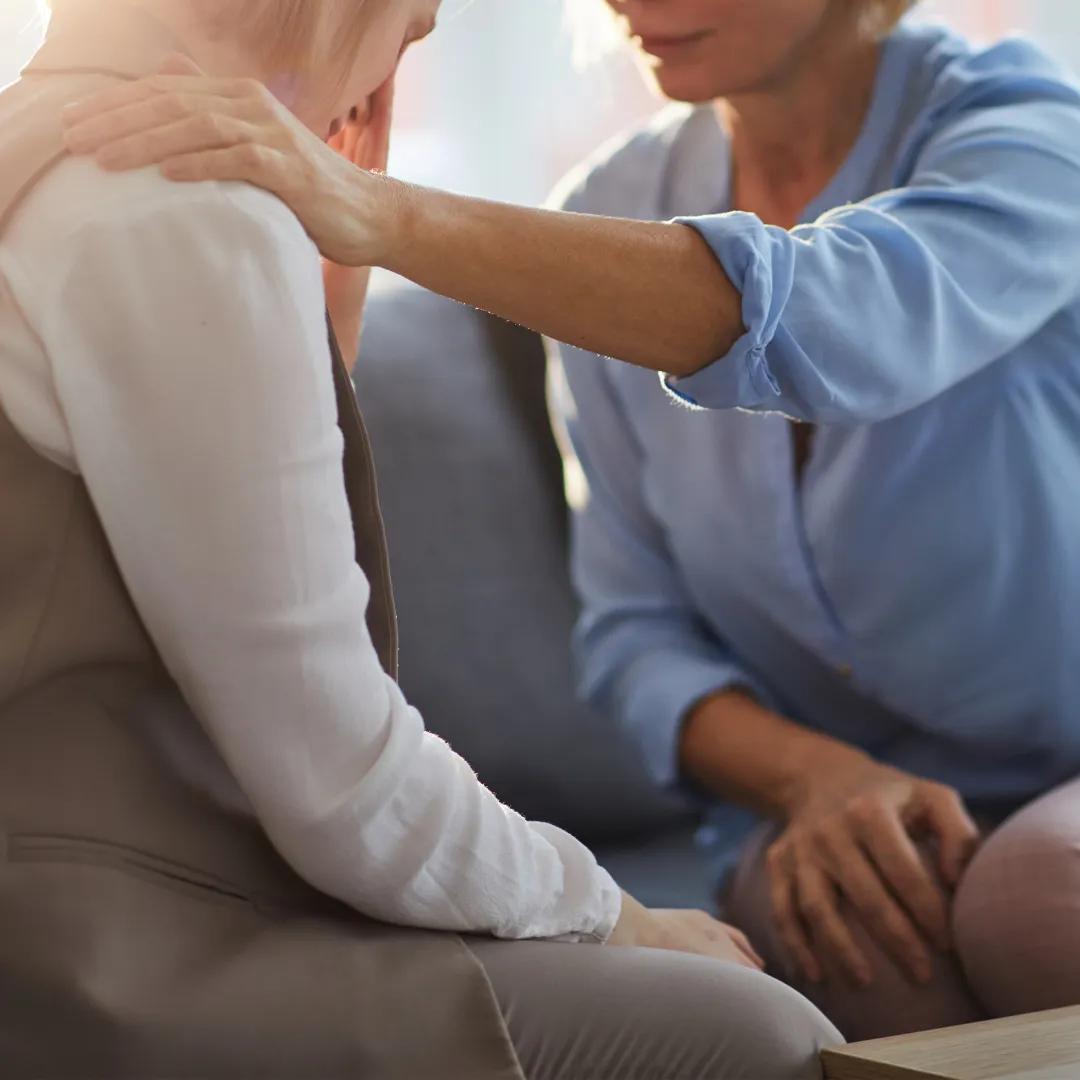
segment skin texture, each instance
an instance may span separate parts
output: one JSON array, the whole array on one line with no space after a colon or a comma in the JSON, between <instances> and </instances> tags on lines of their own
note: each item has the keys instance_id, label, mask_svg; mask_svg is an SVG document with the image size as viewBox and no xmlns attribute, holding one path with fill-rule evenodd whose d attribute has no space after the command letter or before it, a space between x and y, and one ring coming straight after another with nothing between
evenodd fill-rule
<instances>
[{"instance_id":1,"label":"skin texture","mask_svg":"<svg viewBox=\"0 0 1080 1080\"><path fill-rule=\"evenodd\" d=\"M411 187L355 169L251 82L157 78L73 108L68 143L75 152L94 153L107 168L129 168L158 163L171 178L244 180L269 189L291 206L328 259L349 266L381 265L432 289L585 349L683 376L724 355L742 332L740 297L695 233L681 226L524 210ZM837 970L861 986L877 978L840 912L854 909L875 942L916 983L927 978L931 951L951 948L947 929L955 886L978 844L978 832L956 792L879 765L851 747L800 727L735 690L704 699L687 716L680 749L683 771L706 791L759 808L782 826L768 857L772 911L780 934L808 980L817 981ZM855 142L872 92L880 45L866 30L867 0L611 0L658 89L684 101L713 101L734 150L734 208L753 212L770 224L789 228L828 182ZM916 844L937 852L937 866L924 862ZM627 929L643 920L628 904ZM658 942L681 939L654 932Z\"/></svg>"}]
</instances>

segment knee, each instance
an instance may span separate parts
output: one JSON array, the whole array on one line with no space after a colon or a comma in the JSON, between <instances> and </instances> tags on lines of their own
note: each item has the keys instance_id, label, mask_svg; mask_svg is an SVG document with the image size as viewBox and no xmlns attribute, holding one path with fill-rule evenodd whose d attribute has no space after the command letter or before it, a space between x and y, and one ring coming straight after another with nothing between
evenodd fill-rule
<instances>
[{"instance_id":1,"label":"knee","mask_svg":"<svg viewBox=\"0 0 1080 1080\"><path fill-rule=\"evenodd\" d=\"M767 1076L773 1080L819 1080L822 1075L821 1051L842 1044L844 1040L832 1023L809 1001L790 987L767 976L748 972L741 993L729 995L720 1007L731 1014L729 1028L735 1045L727 1047L721 1058L725 1063L725 1070L717 1075L754 1079Z\"/></svg>"},{"instance_id":2,"label":"knee","mask_svg":"<svg viewBox=\"0 0 1080 1080\"><path fill-rule=\"evenodd\" d=\"M993 1015L1012 1015L1080 1003L1080 833L1075 822L1024 812L990 837L971 865L957 894L954 910L956 946L971 989L985 1009Z\"/></svg>"}]
</instances>

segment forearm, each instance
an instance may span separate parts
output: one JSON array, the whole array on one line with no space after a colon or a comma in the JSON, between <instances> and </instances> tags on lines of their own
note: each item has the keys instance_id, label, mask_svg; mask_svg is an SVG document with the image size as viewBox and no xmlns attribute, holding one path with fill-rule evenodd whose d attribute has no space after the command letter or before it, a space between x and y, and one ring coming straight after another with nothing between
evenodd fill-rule
<instances>
[{"instance_id":1,"label":"forearm","mask_svg":"<svg viewBox=\"0 0 1080 1080\"><path fill-rule=\"evenodd\" d=\"M457 196L387 181L384 190L395 234L381 265L427 288L569 344L655 370L686 376L726 354L743 332L740 297L702 239L689 227L520 208Z\"/></svg>"},{"instance_id":2,"label":"forearm","mask_svg":"<svg viewBox=\"0 0 1080 1080\"><path fill-rule=\"evenodd\" d=\"M833 763L864 758L862 751L799 725L760 705L751 695L739 690L730 690L706 698L691 711L683 729L679 748L682 773L708 791L748 806L768 816L784 820L806 794L807 782Z\"/></svg>"}]
</instances>

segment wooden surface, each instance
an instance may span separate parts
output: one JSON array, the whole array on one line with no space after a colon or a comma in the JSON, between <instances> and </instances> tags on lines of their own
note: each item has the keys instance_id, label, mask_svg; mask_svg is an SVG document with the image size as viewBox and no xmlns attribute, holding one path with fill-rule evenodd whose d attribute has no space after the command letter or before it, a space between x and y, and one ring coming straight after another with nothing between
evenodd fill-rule
<instances>
[{"instance_id":1,"label":"wooden surface","mask_svg":"<svg viewBox=\"0 0 1080 1080\"><path fill-rule=\"evenodd\" d=\"M1080 1080L1080 1007L1076 1007L852 1045L823 1054L827 1080L1002 1080Z\"/></svg>"}]
</instances>

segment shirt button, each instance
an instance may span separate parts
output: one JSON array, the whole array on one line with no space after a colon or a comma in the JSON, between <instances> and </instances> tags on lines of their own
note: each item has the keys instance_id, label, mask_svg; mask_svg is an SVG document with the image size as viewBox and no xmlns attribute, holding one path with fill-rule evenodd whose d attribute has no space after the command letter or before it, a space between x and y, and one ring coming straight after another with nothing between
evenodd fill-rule
<instances>
[{"instance_id":1,"label":"shirt button","mask_svg":"<svg viewBox=\"0 0 1080 1080\"><path fill-rule=\"evenodd\" d=\"M850 679L853 675L853 667L849 664L841 664L836 667L836 672L842 679Z\"/></svg>"}]
</instances>

